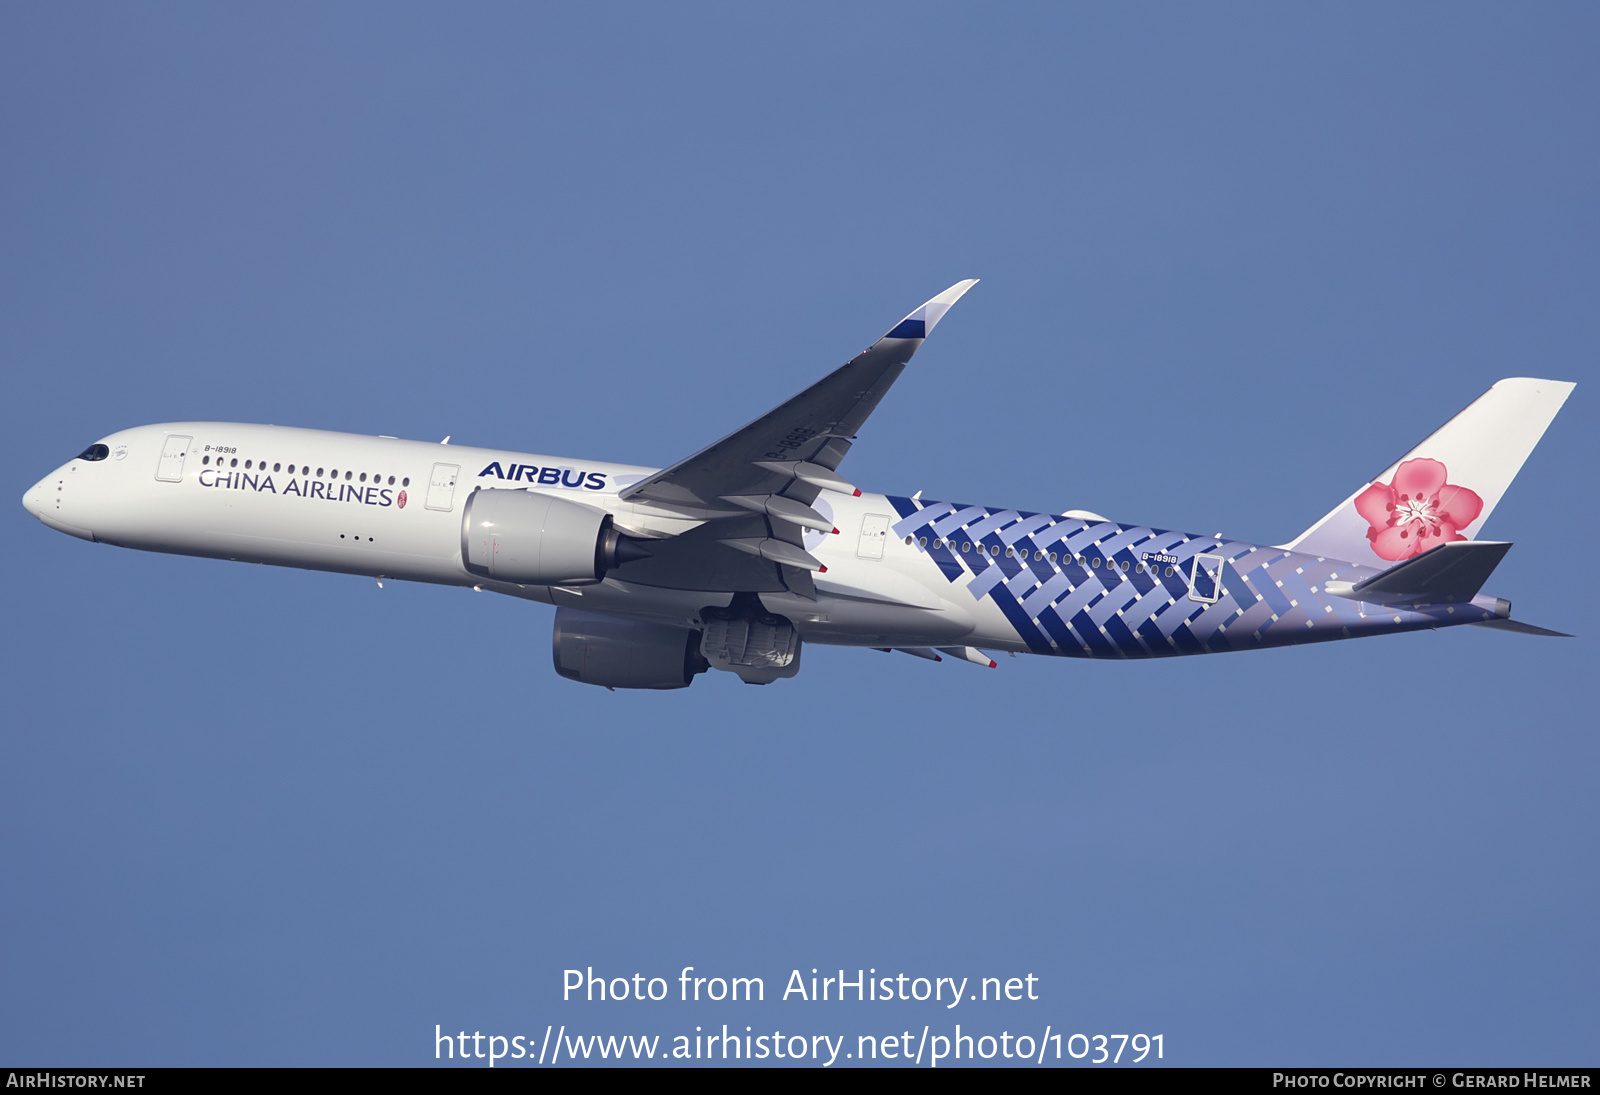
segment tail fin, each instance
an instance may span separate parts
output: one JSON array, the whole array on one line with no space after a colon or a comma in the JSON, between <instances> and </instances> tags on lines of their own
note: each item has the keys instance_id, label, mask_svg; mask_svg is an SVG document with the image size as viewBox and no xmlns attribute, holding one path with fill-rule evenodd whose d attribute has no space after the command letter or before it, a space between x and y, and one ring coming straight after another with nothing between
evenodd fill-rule
<instances>
[{"instance_id":1,"label":"tail fin","mask_svg":"<svg viewBox=\"0 0 1600 1095\"><path fill-rule=\"evenodd\" d=\"M1376 479L1364 486L1285 547L1299 552L1374 566L1409 560L1442 544L1474 538L1576 384L1550 380L1510 377L1498 383Z\"/></svg>"}]
</instances>

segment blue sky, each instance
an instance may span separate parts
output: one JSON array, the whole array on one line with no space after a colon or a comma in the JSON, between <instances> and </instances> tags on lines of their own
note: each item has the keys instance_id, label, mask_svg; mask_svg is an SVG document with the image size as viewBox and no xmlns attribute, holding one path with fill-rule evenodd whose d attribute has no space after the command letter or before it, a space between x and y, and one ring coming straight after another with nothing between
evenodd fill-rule
<instances>
[{"instance_id":1,"label":"blue sky","mask_svg":"<svg viewBox=\"0 0 1600 1095\"><path fill-rule=\"evenodd\" d=\"M1594 574L1576 546L1592 541L1597 274L1596 12L1590 6L946 5L163 5L8 6L0 16L0 349L10 394L0 446L14 495L98 436L139 423L192 419L261 421L655 465L670 463L798 391L956 279L979 277L872 419L844 469L862 486L1283 542L1504 375L1554 376L1580 385L1485 530L1518 543L1489 584L1523 619L1583 636L1548 642L1469 629L1145 665L1004 659L998 671L811 646L799 678L758 689L715 673L677 694L613 694L560 680L549 666L550 609L469 592L123 551L51 533L15 503L4 513L4 728L0 745L0 1061L21 1064L419 1064L433 1061L433 1031L693 1034L694 1026L856 1035L962 1024L967 1032L1160 1033L1175 1064L1593 1064L1597 1046ZM973 1008L777 1001L791 969L1037 978L1040 1000ZM766 980L762 1005L562 1003L562 969L672 978L684 967Z\"/></svg>"}]
</instances>

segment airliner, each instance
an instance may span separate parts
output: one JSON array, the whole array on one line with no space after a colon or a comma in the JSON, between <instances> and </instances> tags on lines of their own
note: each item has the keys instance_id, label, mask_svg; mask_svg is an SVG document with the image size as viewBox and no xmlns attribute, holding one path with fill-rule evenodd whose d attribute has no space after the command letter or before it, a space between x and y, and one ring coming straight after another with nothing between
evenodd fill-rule
<instances>
[{"instance_id":1,"label":"airliner","mask_svg":"<svg viewBox=\"0 0 1600 1095\"><path fill-rule=\"evenodd\" d=\"M1480 590L1511 545L1476 536L1575 385L1533 378L1506 378L1292 541L1276 546L1118 522L1084 510L1049 513L862 491L839 471L867 419L948 309L976 283L969 279L933 297L851 361L753 422L664 469L474 447L254 424L182 421L127 429L102 438L26 491L23 505L48 527L85 540L128 548L474 588L554 605L553 662L561 677L606 688L677 689L712 667L758 685L797 674L804 643L861 647L996 667L995 652L1124 660L1246 650L1461 625L1540 635L1562 634L1512 619L1509 602Z\"/></svg>"}]
</instances>

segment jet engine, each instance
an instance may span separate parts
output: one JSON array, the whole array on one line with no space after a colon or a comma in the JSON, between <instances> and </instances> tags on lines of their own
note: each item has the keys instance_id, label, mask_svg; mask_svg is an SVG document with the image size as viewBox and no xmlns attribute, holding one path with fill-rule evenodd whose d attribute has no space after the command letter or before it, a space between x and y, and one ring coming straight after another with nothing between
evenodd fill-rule
<instances>
[{"instance_id":1,"label":"jet engine","mask_svg":"<svg viewBox=\"0 0 1600 1095\"><path fill-rule=\"evenodd\" d=\"M549 495L522 490L488 489L472 492L464 508L462 532L462 560L468 571L481 577L510 583L542 585L599 581L609 570L631 561L651 555L641 543L612 529L612 516L596 508Z\"/></svg>"},{"instance_id":2,"label":"jet engine","mask_svg":"<svg viewBox=\"0 0 1600 1095\"><path fill-rule=\"evenodd\" d=\"M615 618L568 608L557 609L553 631L553 658L556 671L568 679L609 688L672 689L687 687L695 676L710 667L700 651L701 635L698 631Z\"/></svg>"}]
</instances>

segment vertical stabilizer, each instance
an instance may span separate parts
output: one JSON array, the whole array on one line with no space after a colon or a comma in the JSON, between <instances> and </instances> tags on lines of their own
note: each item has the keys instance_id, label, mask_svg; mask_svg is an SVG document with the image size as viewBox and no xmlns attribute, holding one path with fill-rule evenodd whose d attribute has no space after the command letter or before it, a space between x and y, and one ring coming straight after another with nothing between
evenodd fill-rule
<instances>
[{"instance_id":1,"label":"vertical stabilizer","mask_svg":"<svg viewBox=\"0 0 1600 1095\"><path fill-rule=\"evenodd\" d=\"M1291 550L1373 566L1384 566L1416 557L1444 543L1474 539L1575 385L1569 382L1512 377L1501 381L1432 435L1286 546Z\"/></svg>"}]
</instances>

